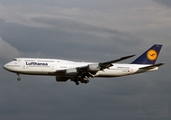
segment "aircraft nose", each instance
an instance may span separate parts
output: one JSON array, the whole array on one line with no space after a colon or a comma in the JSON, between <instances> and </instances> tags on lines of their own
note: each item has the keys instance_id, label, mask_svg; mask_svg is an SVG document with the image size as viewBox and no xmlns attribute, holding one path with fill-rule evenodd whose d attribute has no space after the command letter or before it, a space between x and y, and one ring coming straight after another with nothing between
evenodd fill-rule
<instances>
[{"instance_id":1,"label":"aircraft nose","mask_svg":"<svg viewBox=\"0 0 171 120\"><path fill-rule=\"evenodd\" d=\"M9 64L5 64L3 67L5 70L10 71L11 69L9 66Z\"/></svg>"},{"instance_id":2,"label":"aircraft nose","mask_svg":"<svg viewBox=\"0 0 171 120\"><path fill-rule=\"evenodd\" d=\"M6 64L2 67L7 70L7 66Z\"/></svg>"},{"instance_id":3,"label":"aircraft nose","mask_svg":"<svg viewBox=\"0 0 171 120\"><path fill-rule=\"evenodd\" d=\"M3 67L4 69L9 71L10 69L9 64L5 64Z\"/></svg>"}]
</instances>

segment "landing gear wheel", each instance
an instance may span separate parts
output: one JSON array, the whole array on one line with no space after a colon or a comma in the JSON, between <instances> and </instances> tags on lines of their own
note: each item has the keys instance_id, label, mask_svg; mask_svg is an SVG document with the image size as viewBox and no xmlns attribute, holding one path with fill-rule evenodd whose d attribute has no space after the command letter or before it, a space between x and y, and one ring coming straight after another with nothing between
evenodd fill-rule
<instances>
[{"instance_id":1,"label":"landing gear wheel","mask_svg":"<svg viewBox=\"0 0 171 120\"><path fill-rule=\"evenodd\" d=\"M79 85L79 82L77 81L75 81L76 85Z\"/></svg>"},{"instance_id":2,"label":"landing gear wheel","mask_svg":"<svg viewBox=\"0 0 171 120\"><path fill-rule=\"evenodd\" d=\"M19 81L22 79L19 77L16 79Z\"/></svg>"},{"instance_id":3,"label":"landing gear wheel","mask_svg":"<svg viewBox=\"0 0 171 120\"><path fill-rule=\"evenodd\" d=\"M85 84L89 83L89 80L87 80L86 79Z\"/></svg>"},{"instance_id":4,"label":"landing gear wheel","mask_svg":"<svg viewBox=\"0 0 171 120\"><path fill-rule=\"evenodd\" d=\"M21 78L19 74L17 74L18 78L17 79L19 82L21 79Z\"/></svg>"}]
</instances>

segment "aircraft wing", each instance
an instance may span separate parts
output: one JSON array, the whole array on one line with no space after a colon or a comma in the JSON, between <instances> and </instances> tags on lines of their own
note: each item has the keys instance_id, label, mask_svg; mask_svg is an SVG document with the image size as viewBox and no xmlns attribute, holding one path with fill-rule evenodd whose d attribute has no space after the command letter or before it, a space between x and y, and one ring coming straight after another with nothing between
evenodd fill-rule
<instances>
[{"instance_id":1,"label":"aircraft wing","mask_svg":"<svg viewBox=\"0 0 171 120\"><path fill-rule=\"evenodd\" d=\"M163 62L161 63L160 63L152 65L145 67L140 68L138 69L148 70L153 69L160 66L166 64Z\"/></svg>"},{"instance_id":2,"label":"aircraft wing","mask_svg":"<svg viewBox=\"0 0 171 120\"><path fill-rule=\"evenodd\" d=\"M77 72L77 74L83 76L92 77L93 75L94 74L101 70L103 70L112 66L113 66L112 63L114 63L130 58L136 55L131 55L129 56L121 57L121 58L114 60L106 62L99 63L95 64L91 64L84 66L73 68L72 69L58 70L55 72L57 75L60 74L64 74L64 75L69 71Z\"/></svg>"},{"instance_id":3,"label":"aircraft wing","mask_svg":"<svg viewBox=\"0 0 171 120\"><path fill-rule=\"evenodd\" d=\"M101 70L108 68L114 65L111 64L114 63L127 59L135 56L136 55L129 55L131 56L120 57L122 58L118 59L106 62L100 63L99 64Z\"/></svg>"},{"instance_id":4,"label":"aircraft wing","mask_svg":"<svg viewBox=\"0 0 171 120\"><path fill-rule=\"evenodd\" d=\"M55 74L61 77L56 77L56 80L59 81L66 81L66 79L70 79L70 80L75 82L77 86L79 84L78 80L79 81L83 83L88 83L89 81L88 77L89 78L91 78L96 76L97 72L108 68L114 65L111 63L115 63L129 58L134 56L136 55L131 55L129 56L121 57L121 58L114 60L106 62L91 64L85 65L87 66L82 66L74 68L61 70L58 70L54 73L52 74Z\"/></svg>"}]
</instances>

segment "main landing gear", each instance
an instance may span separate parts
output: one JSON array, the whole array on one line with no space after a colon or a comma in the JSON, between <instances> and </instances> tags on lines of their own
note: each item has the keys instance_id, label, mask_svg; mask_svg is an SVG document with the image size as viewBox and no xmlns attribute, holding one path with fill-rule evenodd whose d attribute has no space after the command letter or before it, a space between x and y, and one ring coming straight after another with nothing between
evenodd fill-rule
<instances>
[{"instance_id":1,"label":"main landing gear","mask_svg":"<svg viewBox=\"0 0 171 120\"><path fill-rule=\"evenodd\" d=\"M88 78L84 77L86 78L78 78L75 80L73 81L77 84L75 85L79 85L79 80L82 84L83 83L87 84L89 82Z\"/></svg>"},{"instance_id":2,"label":"main landing gear","mask_svg":"<svg viewBox=\"0 0 171 120\"><path fill-rule=\"evenodd\" d=\"M17 79L19 82L21 79L21 78L19 74L17 74L18 78Z\"/></svg>"},{"instance_id":3,"label":"main landing gear","mask_svg":"<svg viewBox=\"0 0 171 120\"><path fill-rule=\"evenodd\" d=\"M79 85L79 82L77 81L75 81L76 85Z\"/></svg>"}]
</instances>

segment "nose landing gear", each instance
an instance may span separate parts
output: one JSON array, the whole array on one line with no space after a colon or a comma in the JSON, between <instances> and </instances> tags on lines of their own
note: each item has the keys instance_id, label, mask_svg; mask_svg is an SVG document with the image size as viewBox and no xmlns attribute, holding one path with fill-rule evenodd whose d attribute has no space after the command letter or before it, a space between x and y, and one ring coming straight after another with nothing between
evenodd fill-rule
<instances>
[{"instance_id":1,"label":"nose landing gear","mask_svg":"<svg viewBox=\"0 0 171 120\"><path fill-rule=\"evenodd\" d=\"M17 79L19 82L21 79L21 78L19 74L17 74L18 78Z\"/></svg>"}]
</instances>

